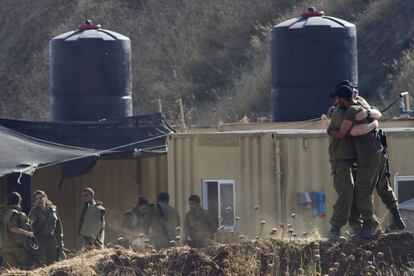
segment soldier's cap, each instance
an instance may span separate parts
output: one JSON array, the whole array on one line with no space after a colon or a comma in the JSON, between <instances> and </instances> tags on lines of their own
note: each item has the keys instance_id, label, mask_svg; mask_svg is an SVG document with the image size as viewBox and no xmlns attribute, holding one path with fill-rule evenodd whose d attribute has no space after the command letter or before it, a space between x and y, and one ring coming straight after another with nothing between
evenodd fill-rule
<instances>
[{"instance_id":1,"label":"soldier's cap","mask_svg":"<svg viewBox=\"0 0 414 276\"><path fill-rule=\"evenodd\" d=\"M143 197L140 196L137 201L137 205L140 206L148 205L148 201Z\"/></svg>"},{"instance_id":2,"label":"soldier's cap","mask_svg":"<svg viewBox=\"0 0 414 276\"><path fill-rule=\"evenodd\" d=\"M353 95L353 90L350 86L346 85L341 85L343 86L336 87L335 91L329 95L332 97L337 97L344 98L348 100L351 100Z\"/></svg>"},{"instance_id":3,"label":"soldier's cap","mask_svg":"<svg viewBox=\"0 0 414 276\"><path fill-rule=\"evenodd\" d=\"M337 88L344 85L349 86L349 87L357 89L357 86L354 86L351 81L347 80L343 80L339 82L335 85L335 88Z\"/></svg>"},{"instance_id":4,"label":"soldier's cap","mask_svg":"<svg viewBox=\"0 0 414 276\"><path fill-rule=\"evenodd\" d=\"M83 192L88 192L90 195L95 196L95 194L94 190L90 187L85 187L83 190Z\"/></svg>"}]
</instances>

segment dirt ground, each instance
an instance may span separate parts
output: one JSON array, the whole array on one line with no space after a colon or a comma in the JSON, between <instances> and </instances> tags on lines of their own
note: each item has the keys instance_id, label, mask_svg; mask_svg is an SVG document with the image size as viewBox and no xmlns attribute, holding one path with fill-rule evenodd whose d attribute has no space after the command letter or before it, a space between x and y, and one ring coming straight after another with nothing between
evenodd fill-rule
<instances>
[{"instance_id":1,"label":"dirt ground","mask_svg":"<svg viewBox=\"0 0 414 276\"><path fill-rule=\"evenodd\" d=\"M282 239L270 236L259 240L251 240L241 243L219 244L203 249L194 249L184 246L177 246L157 252L150 249L143 253L138 253L119 247L109 248L102 250L95 250L77 255L53 265L28 272L27 271L11 270L3 275L15 275L19 273L26 275L53 275L57 276L76 275L326 275L414 275L414 235L409 233L381 235L377 240L366 242L348 242L340 244L323 241L308 241L304 238L296 238Z\"/></svg>"}]
</instances>

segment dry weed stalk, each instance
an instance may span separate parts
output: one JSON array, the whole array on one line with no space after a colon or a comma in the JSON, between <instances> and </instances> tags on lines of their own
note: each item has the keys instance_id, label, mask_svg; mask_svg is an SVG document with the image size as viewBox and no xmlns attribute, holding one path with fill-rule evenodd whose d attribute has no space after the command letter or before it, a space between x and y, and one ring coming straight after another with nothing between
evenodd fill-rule
<instances>
[{"instance_id":1,"label":"dry weed stalk","mask_svg":"<svg viewBox=\"0 0 414 276\"><path fill-rule=\"evenodd\" d=\"M291 229L288 229L289 237L289 241L290 243L294 232L294 230L290 228Z\"/></svg>"},{"instance_id":2,"label":"dry weed stalk","mask_svg":"<svg viewBox=\"0 0 414 276\"><path fill-rule=\"evenodd\" d=\"M286 224L282 223L280 225L281 230L281 234L280 239L283 240L284 236L284 231L285 225Z\"/></svg>"},{"instance_id":3,"label":"dry weed stalk","mask_svg":"<svg viewBox=\"0 0 414 276\"><path fill-rule=\"evenodd\" d=\"M235 224L233 230L231 234L231 239L233 239L234 235L234 234L237 230L237 227L239 223L240 217L236 216L235 219Z\"/></svg>"},{"instance_id":4,"label":"dry weed stalk","mask_svg":"<svg viewBox=\"0 0 414 276\"><path fill-rule=\"evenodd\" d=\"M256 238L257 240L260 239L265 225L266 223L265 219L264 221L263 219L260 223L259 227L259 231L257 236Z\"/></svg>"},{"instance_id":5,"label":"dry weed stalk","mask_svg":"<svg viewBox=\"0 0 414 276\"><path fill-rule=\"evenodd\" d=\"M293 213L291 214L292 222L292 227L293 227L295 223L296 215L297 214Z\"/></svg>"}]
</instances>

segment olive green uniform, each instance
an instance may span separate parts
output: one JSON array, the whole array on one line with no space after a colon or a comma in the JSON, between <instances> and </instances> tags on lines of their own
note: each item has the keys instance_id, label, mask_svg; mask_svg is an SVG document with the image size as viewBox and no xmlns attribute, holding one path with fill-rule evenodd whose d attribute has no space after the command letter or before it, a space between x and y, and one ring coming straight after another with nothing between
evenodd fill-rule
<instances>
[{"instance_id":1,"label":"olive green uniform","mask_svg":"<svg viewBox=\"0 0 414 276\"><path fill-rule=\"evenodd\" d=\"M377 193L383 202L389 210L395 209L398 208L398 202L396 198L395 194L392 188L389 177L387 175L387 168L386 164L387 160L388 157L383 153L382 152L381 159L381 170L379 179L376 185L376 189Z\"/></svg>"},{"instance_id":2,"label":"olive green uniform","mask_svg":"<svg viewBox=\"0 0 414 276\"><path fill-rule=\"evenodd\" d=\"M144 214L141 214L138 207L134 207L126 212L124 215L122 225L123 228L127 228L129 230L139 233L144 233Z\"/></svg>"},{"instance_id":3,"label":"olive green uniform","mask_svg":"<svg viewBox=\"0 0 414 276\"><path fill-rule=\"evenodd\" d=\"M144 228L145 234L149 236L154 247L154 248L158 250L162 248L166 248L170 246L170 241L175 240L176 234L176 228L181 225L180 217L176 209L165 203L161 202L156 203L148 206L145 213L144 220Z\"/></svg>"},{"instance_id":4,"label":"olive green uniform","mask_svg":"<svg viewBox=\"0 0 414 276\"><path fill-rule=\"evenodd\" d=\"M201 208L197 211L190 211L186 213L184 224L184 234L186 239L186 243L192 247L200 248L201 247L206 247L212 244L214 240L214 235L217 231L219 225L218 218L208 211Z\"/></svg>"},{"instance_id":5,"label":"olive green uniform","mask_svg":"<svg viewBox=\"0 0 414 276\"><path fill-rule=\"evenodd\" d=\"M355 202L363 220L375 220L373 213L373 191L379 180L380 174L384 166L382 162L383 148L381 144L380 140L376 131L371 132L360 136L353 136L352 139L357 157L357 174L355 186ZM362 109L362 107L356 103L348 108L345 113L345 119L356 123L355 117ZM358 123L368 123L365 120Z\"/></svg>"},{"instance_id":6,"label":"olive green uniform","mask_svg":"<svg viewBox=\"0 0 414 276\"><path fill-rule=\"evenodd\" d=\"M9 229L15 227L20 228L24 230L31 231L31 228L29 224L27 219L23 219L21 214L22 214L20 206L15 205L11 205L6 207L3 219L4 231L4 245L2 250L3 256L3 264L7 267L25 268L28 256L24 248L25 235L12 233Z\"/></svg>"},{"instance_id":7,"label":"olive green uniform","mask_svg":"<svg viewBox=\"0 0 414 276\"><path fill-rule=\"evenodd\" d=\"M34 232L35 237L38 239L39 245L39 249L37 255L39 262L44 265L48 265L58 260L58 250L63 247L63 234L61 222L57 214L56 206L48 206L44 211L41 207L35 206L37 207L32 208L29 214L29 218Z\"/></svg>"},{"instance_id":8,"label":"olive green uniform","mask_svg":"<svg viewBox=\"0 0 414 276\"><path fill-rule=\"evenodd\" d=\"M104 240L105 232L104 230L105 226L105 222L104 218L105 210L101 202L95 202L89 203L85 203L84 207L81 214L78 229L78 234L82 236L84 240L84 246L87 248L95 247L96 248L102 248L104 244Z\"/></svg>"},{"instance_id":9,"label":"olive green uniform","mask_svg":"<svg viewBox=\"0 0 414 276\"><path fill-rule=\"evenodd\" d=\"M145 227L144 216L145 215L140 212L138 207L134 207L126 212L124 215L122 223L122 227L124 230L124 240L120 240L123 242L123 246L128 248L130 244L141 234L145 233Z\"/></svg>"},{"instance_id":10,"label":"olive green uniform","mask_svg":"<svg viewBox=\"0 0 414 276\"><path fill-rule=\"evenodd\" d=\"M390 180L387 176L387 168L386 163L388 158L383 151L380 162L381 170L379 179L375 187L378 195L389 210L393 209L398 208L398 202L394 193L391 185ZM358 105L360 105L364 108L370 108L365 99L361 96L357 96L357 101Z\"/></svg>"},{"instance_id":11,"label":"olive green uniform","mask_svg":"<svg viewBox=\"0 0 414 276\"><path fill-rule=\"evenodd\" d=\"M355 230L359 228L361 223L359 219L359 213L354 202L354 182L353 171L355 167L356 159L356 154L351 136L346 136L345 138L341 139L330 137L329 154L335 191L337 192L338 197L333 207L333 214L330 221L331 225L339 227L339 228L345 225L348 221L350 226ZM344 107L337 107L331 114L330 128L334 130L339 130L344 118L346 110Z\"/></svg>"}]
</instances>

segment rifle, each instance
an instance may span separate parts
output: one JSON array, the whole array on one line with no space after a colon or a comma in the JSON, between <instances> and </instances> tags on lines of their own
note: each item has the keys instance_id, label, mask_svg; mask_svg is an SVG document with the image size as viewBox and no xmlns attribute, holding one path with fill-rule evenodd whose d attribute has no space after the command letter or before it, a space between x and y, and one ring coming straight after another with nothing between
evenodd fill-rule
<instances>
[{"instance_id":1,"label":"rifle","mask_svg":"<svg viewBox=\"0 0 414 276\"><path fill-rule=\"evenodd\" d=\"M390 167L389 159L387 153L388 144L387 143L387 139L385 133L381 128L378 132L379 137L382 145L383 147L383 153L385 157L386 162L385 167L385 174L388 179L389 182L391 182L391 178Z\"/></svg>"},{"instance_id":2,"label":"rifle","mask_svg":"<svg viewBox=\"0 0 414 276\"><path fill-rule=\"evenodd\" d=\"M408 95L408 92L407 91L405 92L400 93L398 98L397 98L392 102L385 108L380 111L382 113L383 113L393 106L398 100L407 95Z\"/></svg>"},{"instance_id":3,"label":"rifle","mask_svg":"<svg viewBox=\"0 0 414 276\"><path fill-rule=\"evenodd\" d=\"M66 259L67 257L67 253L68 253L71 251L69 250L63 246L58 246L56 249L57 261Z\"/></svg>"}]
</instances>

